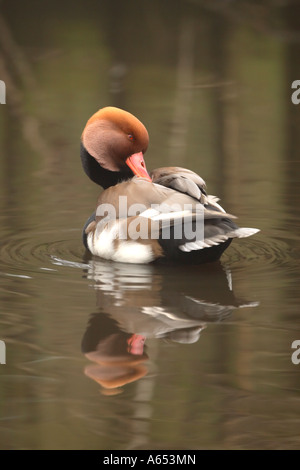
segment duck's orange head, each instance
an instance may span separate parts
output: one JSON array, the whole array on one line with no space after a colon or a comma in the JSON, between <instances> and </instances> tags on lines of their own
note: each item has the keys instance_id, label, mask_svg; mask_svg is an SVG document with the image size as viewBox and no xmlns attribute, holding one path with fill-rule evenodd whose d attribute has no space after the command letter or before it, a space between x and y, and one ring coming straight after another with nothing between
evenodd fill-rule
<instances>
[{"instance_id":1,"label":"duck's orange head","mask_svg":"<svg viewBox=\"0 0 300 470\"><path fill-rule=\"evenodd\" d=\"M81 156L84 169L91 179L102 186L107 187L123 179L129 178L135 175L146 178L151 181L151 179L147 172L144 160L144 154L148 148L149 138L147 130L143 124L134 116L130 113L121 109L114 107L105 107L96 112L87 122L81 137Z\"/></svg>"}]
</instances>

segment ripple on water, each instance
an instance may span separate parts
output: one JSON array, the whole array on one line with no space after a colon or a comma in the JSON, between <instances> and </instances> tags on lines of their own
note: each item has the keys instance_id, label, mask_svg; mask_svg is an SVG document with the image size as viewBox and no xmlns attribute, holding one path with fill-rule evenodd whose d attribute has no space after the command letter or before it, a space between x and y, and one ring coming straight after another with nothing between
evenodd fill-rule
<instances>
[{"instance_id":1,"label":"ripple on water","mask_svg":"<svg viewBox=\"0 0 300 470\"><path fill-rule=\"evenodd\" d=\"M16 276L22 278L30 278L34 272L55 270L55 266L75 267L83 269L87 266L83 261L84 251L79 230L67 230L63 231L49 231L29 233L10 237L8 241L3 243L0 248L1 275ZM271 267L287 266L291 268L298 266L299 255L289 242L278 238L266 237L260 235L241 240L234 240L230 247L223 255L221 259L223 263L234 269L243 269L249 266L257 270L267 270Z\"/></svg>"},{"instance_id":2,"label":"ripple on water","mask_svg":"<svg viewBox=\"0 0 300 470\"><path fill-rule=\"evenodd\" d=\"M235 269L250 267L258 271L268 271L272 268L276 268L287 267L291 269L299 269L298 262L299 254L290 241L272 237L266 237L258 234L257 236L233 241L229 249L223 254L222 261L231 267Z\"/></svg>"},{"instance_id":3,"label":"ripple on water","mask_svg":"<svg viewBox=\"0 0 300 470\"><path fill-rule=\"evenodd\" d=\"M31 278L34 273L41 270L46 271L55 270L54 265L61 264L55 259L65 259L74 264L82 262L84 253L84 249L81 243L80 230L67 230L63 231L50 231L29 233L11 237L0 246L1 275L24 278Z\"/></svg>"}]
</instances>

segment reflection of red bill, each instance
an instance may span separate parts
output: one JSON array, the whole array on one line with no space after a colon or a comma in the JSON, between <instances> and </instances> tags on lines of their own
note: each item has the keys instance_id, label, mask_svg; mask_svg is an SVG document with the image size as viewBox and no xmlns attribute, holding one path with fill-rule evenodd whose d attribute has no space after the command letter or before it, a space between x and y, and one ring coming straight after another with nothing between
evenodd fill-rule
<instances>
[{"instance_id":1,"label":"reflection of red bill","mask_svg":"<svg viewBox=\"0 0 300 470\"><path fill-rule=\"evenodd\" d=\"M127 340L128 346L127 350L130 354L137 355L142 355L143 353L144 344L146 339L146 337L142 335L134 334Z\"/></svg>"}]
</instances>

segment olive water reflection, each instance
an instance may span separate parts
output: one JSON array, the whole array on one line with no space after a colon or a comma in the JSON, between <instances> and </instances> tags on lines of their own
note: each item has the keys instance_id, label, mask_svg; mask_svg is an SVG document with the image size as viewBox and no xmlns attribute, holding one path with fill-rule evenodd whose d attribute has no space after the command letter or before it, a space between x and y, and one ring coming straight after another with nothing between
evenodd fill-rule
<instances>
[{"instance_id":1,"label":"olive water reflection","mask_svg":"<svg viewBox=\"0 0 300 470\"><path fill-rule=\"evenodd\" d=\"M97 302L100 312L92 315L82 342L82 349L88 359L96 364L85 367L85 373L101 385L106 393L110 390L120 391L119 387L142 377L147 373L146 364L148 360L146 340L150 338L167 339L176 343L191 344L199 340L201 331L211 322L220 322L229 317L236 308L258 306L257 302L249 302L236 298L233 291L231 273L218 262L204 267L180 267L180 278L177 269L171 271L147 265L130 265L92 260L87 272L87 278L94 281L94 287L97 293ZM192 275L197 276L197 293L191 284L190 279Z\"/></svg>"}]
</instances>

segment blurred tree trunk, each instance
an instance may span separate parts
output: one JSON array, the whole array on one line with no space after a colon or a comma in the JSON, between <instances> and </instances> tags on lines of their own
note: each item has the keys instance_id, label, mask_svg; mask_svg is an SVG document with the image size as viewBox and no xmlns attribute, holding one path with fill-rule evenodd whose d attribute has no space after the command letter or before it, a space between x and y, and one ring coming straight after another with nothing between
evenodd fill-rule
<instances>
[{"instance_id":1,"label":"blurred tree trunk","mask_svg":"<svg viewBox=\"0 0 300 470\"><path fill-rule=\"evenodd\" d=\"M176 97L175 95L173 124L170 136L170 151L169 162L174 166L186 166L181 163L186 161L188 142L187 137L191 112L193 88L194 66L194 53L195 31L195 24L193 18L185 16L182 20L179 38L178 53L177 74Z\"/></svg>"},{"instance_id":2,"label":"blurred tree trunk","mask_svg":"<svg viewBox=\"0 0 300 470\"><path fill-rule=\"evenodd\" d=\"M212 16L211 28L210 45L211 49L210 53L212 62L211 67L214 74L214 80L216 84L213 95L213 105L215 132L215 148L217 175L218 196L227 201L233 202L237 200L239 188L238 184L239 178L239 125L237 111L237 95L236 84L232 80L234 76L234 70L231 70L233 58L230 49L231 36L234 23L230 29L227 21L225 22L223 16Z\"/></svg>"}]
</instances>

